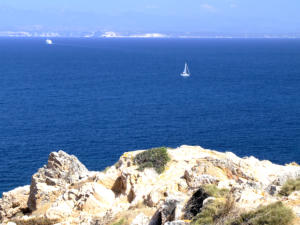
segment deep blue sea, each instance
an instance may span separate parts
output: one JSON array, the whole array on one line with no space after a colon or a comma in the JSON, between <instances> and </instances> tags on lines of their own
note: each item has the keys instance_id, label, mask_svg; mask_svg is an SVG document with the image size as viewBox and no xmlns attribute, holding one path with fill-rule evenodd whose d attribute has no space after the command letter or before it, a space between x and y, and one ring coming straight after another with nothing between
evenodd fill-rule
<instances>
[{"instance_id":1,"label":"deep blue sea","mask_svg":"<svg viewBox=\"0 0 300 225\"><path fill-rule=\"evenodd\" d=\"M75 39L53 38L54 45L45 45L45 39L0 38L0 193L21 185L30 184L31 175L46 163L49 152L61 149L75 155L91 170L101 170L115 162L124 151L162 146L176 147L183 144L198 145L206 148L233 152L239 156L253 156L281 164L293 161L300 163L300 40L294 39ZM180 77L186 60L192 75L188 78Z\"/></svg>"}]
</instances>

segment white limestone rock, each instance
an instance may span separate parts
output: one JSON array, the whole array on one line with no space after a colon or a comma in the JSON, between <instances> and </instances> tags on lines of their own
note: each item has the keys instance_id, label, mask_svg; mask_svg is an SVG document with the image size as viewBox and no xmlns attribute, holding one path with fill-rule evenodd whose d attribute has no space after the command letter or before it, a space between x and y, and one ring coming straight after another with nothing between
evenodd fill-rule
<instances>
[{"instance_id":1,"label":"white limestone rock","mask_svg":"<svg viewBox=\"0 0 300 225\"><path fill-rule=\"evenodd\" d=\"M1 221L6 218L7 219L11 218L13 216L19 212L23 210L23 211L27 209L27 202L30 188L29 185L21 187L16 188L11 191L2 193L2 197L0 200L0 221Z\"/></svg>"},{"instance_id":2,"label":"white limestone rock","mask_svg":"<svg viewBox=\"0 0 300 225\"><path fill-rule=\"evenodd\" d=\"M131 225L148 225L150 220L149 217L148 217L143 213L141 213L137 215L132 222Z\"/></svg>"},{"instance_id":3,"label":"white limestone rock","mask_svg":"<svg viewBox=\"0 0 300 225\"><path fill-rule=\"evenodd\" d=\"M41 168L37 173L33 175L30 188L30 193L28 201L28 205L31 210L35 210L39 208L39 204L43 204L51 199L55 198L61 192L61 189L66 189L68 185L79 181L82 179L87 177L89 172L86 168L75 156L69 155L62 151L57 152L52 152L49 156L48 160L48 164Z\"/></svg>"},{"instance_id":4,"label":"white limestone rock","mask_svg":"<svg viewBox=\"0 0 300 225\"><path fill-rule=\"evenodd\" d=\"M300 213L299 205L300 195L297 191L286 197L276 195L287 178L296 178L300 176L300 167L294 164L284 166L273 164L268 161L261 161L253 157L240 158L234 154L229 152L224 153L205 149L198 146L182 146L175 149L167 149L170 159L163 173L159 174L153 169L148 168L143 171L138 171L133 159L140 151L127 152L122 155L119 162L102 172L90 172L79 162L77 158L61 151L50 154L48 164L33 175L31 186L23 187L4 194L0 202L0 223L5 224L12 222L18 224L44 224L73 225L77 224L90 225L109 224L117 218L126 217L133 225L154 224L158 221L168 225L182 225L188 222L180 220L185 216L185 206L194 193L203 185L214 184L219 188L226 188L230 190L235 202L235 207L248 210L277 201L281 201L293 210L299 217ZM199 204L199 208L211 203L215 198L206 196Z\"/></svg>"}]
</instances>

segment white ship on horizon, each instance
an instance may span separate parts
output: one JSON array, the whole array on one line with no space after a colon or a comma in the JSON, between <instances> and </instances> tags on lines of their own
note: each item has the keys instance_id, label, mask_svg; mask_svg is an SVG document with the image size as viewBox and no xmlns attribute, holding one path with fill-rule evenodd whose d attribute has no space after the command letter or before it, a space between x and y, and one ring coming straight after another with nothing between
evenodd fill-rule
<instances>
[{"instance_id":1,"label":"white ship on horizon","mask_svg":"<svg viewBox=\"0 0 300 225\"><path fill-rule=\"evenodd\" d=\"M46 39L46 44L48 45L52 45L53 43L54 42L50 39Z\"/></svg>"}]
</instances>

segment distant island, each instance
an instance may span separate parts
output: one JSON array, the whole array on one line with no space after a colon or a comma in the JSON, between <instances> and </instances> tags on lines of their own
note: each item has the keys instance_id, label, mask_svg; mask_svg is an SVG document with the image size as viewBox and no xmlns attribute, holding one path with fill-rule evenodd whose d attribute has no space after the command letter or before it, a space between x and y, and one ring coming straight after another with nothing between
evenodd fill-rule
<instances>
[{"instance_id":1,"label":"distant island","mask_svg":"<svg viewBox=\"0 0 300 225\"><path fill-rule=\"evenodd\" d=\"M89 171L77 158L62 151L50 153L47 164L33 175L31 184L5 193L0 201L0 220L3 225L55 224L108 225L203 225L207 224L248 225L288 225L300 223L300 166L296 163L291 163L284 166L274 164L269 161L261 161L253 157L247 157L241 158L230 152L225 153L204 149L198 146L182 146L175 149L163 147L123 153L118 162L101 172Z\"/></svg>"}]
</instances>

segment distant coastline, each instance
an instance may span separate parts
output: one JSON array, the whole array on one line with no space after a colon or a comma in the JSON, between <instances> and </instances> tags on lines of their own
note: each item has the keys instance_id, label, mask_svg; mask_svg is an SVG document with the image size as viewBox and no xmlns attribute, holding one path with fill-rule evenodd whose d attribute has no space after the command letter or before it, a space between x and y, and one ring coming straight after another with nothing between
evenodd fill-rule
<instances>
[{"instance_id":1,"label":"distant coastline","mask_svg":"<svg viewBox=\"0 0 300 225\"><path fill-rule=\"evenodd\" d=\"M125 32L103 31L81 32L67 32L45 31L0 31L0 37L29 37L36 38L34 37L43 38L52 38L56 37L69 38L180 38L201 39L205 39L209 38L214 39L233 39L231 38L246 39L260 38L269 39L296 39L300 38L300 33L274 34L270 33L261 33L257 34L249 33L232 34L212 33L170 33L148 32L143 33L141 32Z\"/></svg>"}]
</instances>

